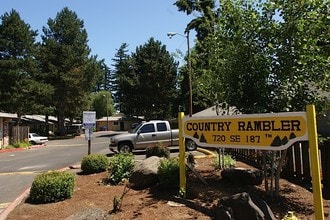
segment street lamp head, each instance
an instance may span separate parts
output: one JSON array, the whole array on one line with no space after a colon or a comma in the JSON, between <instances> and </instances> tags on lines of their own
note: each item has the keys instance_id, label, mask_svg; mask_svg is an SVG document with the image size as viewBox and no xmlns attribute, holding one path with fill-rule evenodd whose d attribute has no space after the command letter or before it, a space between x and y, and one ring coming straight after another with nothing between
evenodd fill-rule
<instances>
[{"instance_id":1,"label":"street lamp head","mask_svg":"<svg viewBox=\"0 0 330 220\"><path fill-rule=\"evenodd\" d=\"M172 32L168 32L167 35L170 39L178 33Z\"/></svg>"}]
</instances>

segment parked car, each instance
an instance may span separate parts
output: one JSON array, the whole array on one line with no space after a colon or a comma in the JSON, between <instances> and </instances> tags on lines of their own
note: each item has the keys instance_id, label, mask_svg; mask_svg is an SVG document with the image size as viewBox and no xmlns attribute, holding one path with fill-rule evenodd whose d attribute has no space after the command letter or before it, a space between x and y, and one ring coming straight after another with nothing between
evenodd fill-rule
<instances>
[{"instance_id":1,"label":"parked car","mask_svg":"<svg viewBox=\"0 0 330 220\"><path fill-rule=\"evenodd\" d=\"M46 144L44 143L48 142L48 137L42 136L38 135L40 134L34 133L29 133L29 143L33 145L38 144Z\"/></svg>"}]
</instances>

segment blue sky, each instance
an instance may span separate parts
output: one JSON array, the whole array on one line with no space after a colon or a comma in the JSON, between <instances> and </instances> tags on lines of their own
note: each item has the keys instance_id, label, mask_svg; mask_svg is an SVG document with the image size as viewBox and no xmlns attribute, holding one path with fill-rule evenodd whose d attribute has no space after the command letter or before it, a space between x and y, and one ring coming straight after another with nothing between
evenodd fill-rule
<instances>
[{"instance_id":1,"label":"blue sky","mask_svg":"<svg viewBox=\"0 0 330 220\"><path fill-rule=\"evenodd\" d=\"M42 27L47 25L48 18L54 19L58 13L65 7L77 13L79 19L83 20L88 34L88 44L92 51L91 55L97 55L99 60L104 59L107 65L112 69L111 65L116 51L123 42L129 44L129 53L135 52L136 47L144 44L152 37L161 42L167 49L170 53L174 53L178 50L186 54L187 48L186 39L178 35L170 39L166 36L167 32L175 32L183 34L187 25L193 17L188 17L185 13L179 12L174 4L175 0L93 0L79 0L0 0L0 15L15 9L20 15L22 20L29 24L33 30L38 30L39 36L43 34ZM193 37L191 34L190 39L191 46L193 41Z\"/></svg>"}]
</instances>

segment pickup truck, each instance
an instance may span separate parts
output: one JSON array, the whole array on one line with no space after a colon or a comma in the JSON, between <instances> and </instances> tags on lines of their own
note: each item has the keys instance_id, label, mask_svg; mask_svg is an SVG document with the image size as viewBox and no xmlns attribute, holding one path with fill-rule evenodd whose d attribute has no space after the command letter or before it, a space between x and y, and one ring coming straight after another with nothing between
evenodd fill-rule
<instances>
[{"instance_id":1,"label":"pickup truck","mask_svg":"<svg viewBox=\"0 0 330 220\"><path fill-rule=\"evenodd\" d=\"M117 148L119 152L131 152L134 150L141 150L145 149L149 146L152 146L157 143L161 143L166 146L179 146L179 139L178 137L179 133L179 129L171 129L168 121L157 120L157 121L142 122L138 125L132 130L127 133L125 133L113 136L110 138L110 142L109 149L113 151ZM196 146L194 142L190 141L192 142L186 143L186 148L189 150L195 150Z\"/></svg>"}]
</instances>

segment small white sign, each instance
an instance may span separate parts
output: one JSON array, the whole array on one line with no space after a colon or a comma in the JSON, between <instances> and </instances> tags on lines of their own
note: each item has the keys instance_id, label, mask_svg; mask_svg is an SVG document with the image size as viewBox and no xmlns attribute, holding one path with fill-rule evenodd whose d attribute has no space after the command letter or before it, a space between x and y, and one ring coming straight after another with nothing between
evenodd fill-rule
<instances>
[{"instance_id":1,"label":"small white sign","mask_svg":"<svg viewBox=\"0 0 330 220\"><path fill-rule=\"evenodd\" d=\"M91 140L92 138L93 133L93 129L91 129L87 128L86 130L85 128L85 140Z\"/></svg>"},{"instance_id":2,"label":"small white sign","mask_svg":"<svg viewBox=\"0 0 330 220\"><path fill-rule=\"evenodd\" d=\"M83 111L83 125L85 129L91 128L95 128L96 124L96 112L94 111Z\"/></svg>"}]
</instances>

